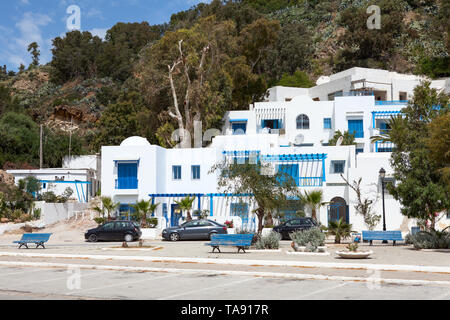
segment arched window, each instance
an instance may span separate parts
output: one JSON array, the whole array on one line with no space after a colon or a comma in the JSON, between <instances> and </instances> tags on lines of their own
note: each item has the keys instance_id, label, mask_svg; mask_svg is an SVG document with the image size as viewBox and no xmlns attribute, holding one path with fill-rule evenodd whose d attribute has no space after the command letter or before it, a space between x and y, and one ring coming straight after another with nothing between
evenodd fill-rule
<instances>
[{"instance_id":1,"label":"arched window","mask_svg":"<svg viewBox=\"0 0 450 320\"><path fill-rule=\"evenodd\" d=\"M297 125L297 129L309 129L309 119L307 115L303 114L302 114L298 116L296 121Z\"/></svg>"}]
</instances>

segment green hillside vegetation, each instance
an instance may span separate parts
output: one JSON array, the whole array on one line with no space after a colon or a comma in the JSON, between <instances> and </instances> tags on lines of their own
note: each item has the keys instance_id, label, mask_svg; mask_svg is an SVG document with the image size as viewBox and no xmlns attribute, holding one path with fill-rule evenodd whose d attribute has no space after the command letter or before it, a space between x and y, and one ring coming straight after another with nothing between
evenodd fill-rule
<instances>
[{"instance_id":1,"label":"green hillside vegetation","mask_svg":"<svg viewBox=\"0 0 450 320\"><path fill-rule=\"evenodd\" d=\"M44 166L60 166L62 157L69 153L69 136L72 131L71 154L98 153L102 145L118 144L127 137L137 135L145 137L153 144L170 147L176 143L170 140L173 129L181 128L192 130L194 121L203 121L203 130L220 127L225 110L247 109L250 103L261 100L269 87L277 85L303 87L311 87L319 76L338 72L355 66L386 69L403 73L414 73L436 78L450 76L449 39L449 26L450 4L446 1L417 0L381 1L258 0L224 1L214 0L207 4L200 4L188 10L173 14L169 22L162 25L151 25L146 22L118 23L109 30L104 40L85 32L74 31L53 40L52 61L45 65L39 65L39 48L35 43L27 47L33 62L29 67L22 66L17 73L0 67L0 168L21 167L37 167L39 163L39 125L44 125ZM368 30L366 8L373 4L379 5L382 11L381 30ZM178 111L173 97L177 97Z\"/></svg>"}]
</instances>

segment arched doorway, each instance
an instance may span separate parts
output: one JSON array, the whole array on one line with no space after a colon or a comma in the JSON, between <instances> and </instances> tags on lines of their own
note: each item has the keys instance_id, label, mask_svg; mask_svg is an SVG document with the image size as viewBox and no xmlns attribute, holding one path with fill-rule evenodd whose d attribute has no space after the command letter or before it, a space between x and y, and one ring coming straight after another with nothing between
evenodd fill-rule
<instances>
[{"instance_id":1,"label":"arched doorway","mask_svg":"<svg viewBox=\"0 0 450 320\"><path fill-rule=\"evenodd\" d=\"M349 223L349 207L346 202L342 197L336 197L331 200L329 205L328 206L328 221L337 221L341 219L342 218L344 222Z\"/></svg>"}]
</instances>

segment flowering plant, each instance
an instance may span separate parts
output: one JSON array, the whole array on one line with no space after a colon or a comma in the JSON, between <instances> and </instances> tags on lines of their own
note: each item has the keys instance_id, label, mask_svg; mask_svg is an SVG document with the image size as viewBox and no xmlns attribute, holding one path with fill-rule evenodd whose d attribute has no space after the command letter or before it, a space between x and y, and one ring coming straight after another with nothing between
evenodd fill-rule
<instances>
[{"instance_id":1,"label":"flowering plant","mask_svg":"<svg viewBox=\"0 0 450 320\"><path fill-rule=\"evenodd\" d=\"M233 221L226 221L225 224L228 228L233 228Z\"/></svg>"}]
</instances>

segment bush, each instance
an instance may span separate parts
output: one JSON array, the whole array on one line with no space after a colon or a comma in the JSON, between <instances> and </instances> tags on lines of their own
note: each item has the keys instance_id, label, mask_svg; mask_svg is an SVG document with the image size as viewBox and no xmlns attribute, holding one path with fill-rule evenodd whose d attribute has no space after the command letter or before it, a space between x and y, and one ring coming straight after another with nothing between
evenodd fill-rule
<instances>
[{"instance_id":1,"label":"bush","mask_svg":"<svg viewBox=\"0 0 450 320\"><path fill-rule=\"evenodd\" d=\"M442 231L433 231L435 230L427 231L421 231L414 235L410 234L407 235L405 240L407 244L411 244L417 249L450 249L450 234L448 228Z\"/></svg>"},{"instance_id":2,"label":"bush","mask_svg":"<svg viewBox=\"0 0 450 320\"><path fill-rule=\"evenodd\" d=\"M268 235L260 237L260 238L255 244L255 248L258 249L279 249L279 244L281 239L281 235L279 233L271 231Z\"/></svg>"},{"instance_id":3,"label":"bush","mask_svg":"<svg viewBox=\"0 0 450 320\"><path fill-rule=\"evenodd\" d=\"M326 235L318 228L310 228L312 229L298 231L291 233L290 236L293 242L299 246L306 247L308 251L312 252L316 251L318 247L325 245L325 241Z\"/></svg>"},{"instance_id":4,"label":"bush","mask_svg":"<svg viewBox=\"0 0 450 320\"><path fill-rule=\"evenodd\" d=\"M154 217L152 218L148 218L146 219L146 223L149 228L156 228L158 224L158 219Z\"/></svg>"}]
</instances>

